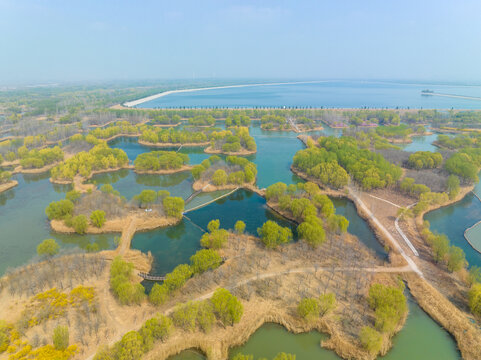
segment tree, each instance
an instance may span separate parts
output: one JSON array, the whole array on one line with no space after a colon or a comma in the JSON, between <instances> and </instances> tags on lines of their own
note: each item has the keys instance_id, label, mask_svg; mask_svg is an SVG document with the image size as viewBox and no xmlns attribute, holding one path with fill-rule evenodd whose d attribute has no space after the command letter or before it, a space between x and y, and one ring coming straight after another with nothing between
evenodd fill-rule
<instances>
[{"instance_id":1,"label":"tree","mask_svg":"<svg viewBox=\"0 0 481 360\"><path fill-rule=\"evenodd\" d=\"M450 199L454 199L457 195L459 192L460 186L460 182L459 178L455 175L450 175L448 178L446 186L447 186L447 189L449 196Z\"/></svg>"},{"instance_id":2,"label":"tree","mask_svg":"<svg viewBox=\"0 0 481 360\"><path fill-rule=\"evenodd\" d=\"M218 230L220 226L220 220L218 219L214 220L212 220L208 223L207 227L208 231L212 233L213 232L216 230Z\"/></svg>"},{"instance_id":3,"label":"tree","mask_svg":"<svg viewBox=\"0 0 481 360\"><path fill-rule=\"evenodd\" d=\"M37 247L37 254L40 256L51 257L55 255L59 252L59 246L55 240L53 239L47 239L41 242Z\"/></svg>"},{"instance_id":4,"label":"tree","mask_svg":"<svg viewBox=\"0 0 481 360\"><path fill-rule=\"evenodd\" d=\"M475 283L471 288L468 295L470 309L473 314L479 317L481 316L481 284L477 283Z\"/></svg>"},{"instance_id":5,"label":"tree","mask_svg":"<svg viewBox=\"0 0 481 360\"><path fill-rule=\"evenodd\" d=\"M239 220L235 223L235 224L234 228L237 234L240 235L244 233L246 226L246 225L243 221Z\"/></svg>"},{"instance_id":6,"label":"tree","mask_svg":"<svg viewBox=\"0 0 481 360\"><path fill-rule=\"evenodd\" d=\"M169 295L169 289L163 284L155 283L153 286L149 295L149 299L153 304L158 306L163 304L168 299Z\"/></svg>"},{"instance_id":7,"label":"tree","mask_svg":"<svg viewBox=\"0 0 481 360\"><path fill-rule=\"evenodd\" d=\"M74 205L72 201L66 199L50 203L46 209L46 211L45 209L46 214L50 220L55 219L63 219L70 215L72 215L74 209Z\"/></svg>"},{"instance_id":8,"label":"tree","mask_svg":"<svg viewBox=\"0 0 481 360\"><path fill-rule=\"evenodd\" d=\"M266 221L262 227L257 229L258 233L261 238L261 240L267 248L275 248L282 243L286 243L292 240L292 231L287 227L282 227L275 222L270 220Z\"/></svg>"},{"instance_id":9,"label":"tree","mask_svg":"<svg viewBox=\"0 0 481 360\"><path fill-rule=\"evenodd\" d=\"M86 216L82 214L80 215L78 215L72 218L72 226L77 233L80 234L84 234L88 226L88 221Z\"/></svg>"},{"instance_id":10,"label":"tree","mask_svg":"<svg viewBox=\"0 0 481 360\"><path fill-rule=\"evenodd\" d=\"M233 360L254 360L253 355L246 355L239 353L235 355L232 359Z\"/></svg>"},{"instance_id":11,"label":"tree","mask_svg":"<svg viewBox=\"0 0 481 360\"><path fill-rule=\"evenodd\" d=\"M203 249L198 251L190 258L191 264L191 268L194 274L199 274L206 271L210 269L214 269L221 265L222 259L218 252L212 249Z\"/></svg>"},{"instance_id":12,"label":"tree","mask_svg":"<svg viewBox=\"0 0 481 360\"><path fill-rule=\"evenodd\" d=\"M54 329L53 336L53 342L55 349L60 350L64 350L68 347L69 343L69 331L67 326L63 326L59 325Z\"/></svg>"},{"instance_id":13,"label":"tree","mask_svg":"<svg viewBox=\"0 0 481 360\"><path fill-rule=\"evenodd\" d=\"M142 327L149 330L151 334L154 339L159 340L165 341L170 335L173 329L173 324L171 318L160 314L157 315L157 316L146 321Z\"/></svg>"},{"instance_id":14,"label":"tree","mask_svg":"<svg viewBox=\"0 0 481 360\"><path fill-rule=\"evenodd\" d=\"M116 358L119 360L137 360L141 358L144 352L143 340L140 334L136 331L130 331L124 335L120 341L116 345Z\"/></svg>"},{"instance_id":15,"label":"tree","mask_svg":"<svg viewBox=\"0 0 481 360\"><path fill-rule=\"evenodd\" d=\"M319 307L321 315L325 315L331 311L337 306L336 297L334 293L327 293L322 295L319 298Z\"/></svg>"},{"instance_id":16,"label":"tree","mask_svg":"<svg viewBox=\"0 0 481 360\"><path fill-rule=\"evenodd\" d=\"M280 196L284 195L287 189L287 185L285 183L279 182L278 182L267 187L265 195L267 201L273 200L276 201L278 200Z\"/></svg>"},{"instance_id":17,"label":"tree","mask_svg":"<svg viewBox=\"0 0 481 360\"><path fill-rule=\"evenodd\" d=\"M223 247L226 242L227 242L229 233L224 229L218 229L220 230L215 230L212 232L203 234L200 241L201 246L208 248L215 249L219 249Z\"/></svg>"},{"instance_id":18,"label":"tree","mask_svg":"<svg viewBox=\"0 0 481 360\"><path fill-rule=\"evenodd\" d=\"M469 283L472 285L476 283L481 283L481 268L477 266L474 265L470 267L469 272Z\"/></svg>"},{"instance_id":19,"label":"tree","mask_svg":"<svg viewBox=\"0 0 481 360\"><path fill-rule=\"evenodd\" d=\"M304 319L308 321L312 321L317 319L319 316L320 312L318 299L314 298L303 298L298 305L297 310L298 315Z\"/></svg>"},{"instance_id":20,"label":"tree","mask_svg":"<svg viewBox=\"0 0 481 360\"><path fill-rule=\"evenodd\" d=\"M170 273L166 275L165 280L163 284L170 290L168 291L173 291L182 287L185 283L193 274L192 270L190 266L186 264L180 264Z\"/></svg>"},{"instance_id":21,"label":"tree","mask_svg":"<svg viewBox=\"0 0 481 360\"><path fill-rule=\"evenodd\" d=\"M182 328L182 329L190 331L194 331L196 327L196 322L198 311L198 303L189 302L185 304L178 304L175 308L172 315L174 324L178 327Z\"/></svg>"},{"instance_id":22,"label":"tree","mask_svg":"<svg viewBox=\"0 0 481 360\"><path fill-rule=\"evenodd\" d=\"M241 320L243 312L243 306L241 302L233 295L227 290L222 288L216 290L211 298L211 302L213 306L214 310L224 325L229 324L233 325Z\"/></svg>"},{"instance_id":23,"label":"tree","mask_svg":"<svg viewBox=\"0 0 481 360\"><path fill-rule=\"evenodd\" d=\"M140 208L143 205L147 205L147 206L152 204L156 201L157 197L157 195L156 191L148 189L149 190L144 190L139 194L134 197L139 203Z\"/></svg>"},{"instance_id":24,"label":"tree","mask_svg":"<svg viewBox=\"0 0 481 360\"><path fill-rule=\"evenodd\" d=\"M465 265L466 263L465 255L464 251L460 248L456 246L452 245L449 249L447 266L449 271L453 272L461 270Z\"/></svg>"},{"instance_id":25,"label":"tree","mask_svg":"<svg viewBox=\"0 0 481 360\"><path fill-rule=\"evenodd\" d=\"M213 311L213 307L211 302L207 300L208 301L204 301L198 302L197 322L201 329L206 333L210 332L216 320L215 315Z\"/></svg>"},{"instance_id":26,"label":"tree","mask_svg":"<svg viewBox=\"0 0 481 360\"><path fill-rule=\"evenodd\" d=\"M70 202L75 202L81 197L81 193L80 192L75 190L70 190L72 191L67 192L66 197L66 199L72 201Z\"/></svg>"},{"instance_id":27,"label":"tree","mask_svg":"<svg viewBox=\"0 0 481 360\"><path fill-rule=\"evenodd\" d=\"M227 179L228 177L225 171L221 169L217 169L212 176L212 181L214 185L219 186L225 185L227 183Z\"/></svg>"},{"instance_id":28,"label":"tree","mask_svg":"<svg viewBox=\"0 0 481 360\"><path fill-rule=\"evenodd\" d=\"M325 233L322 220L315 216L310 215L306 217L305 221L300 224L297 229L299 237L305 241L314 248L324 243L325 239Z\"/></svg>"},{"instance_id":29,"label":"tree","mask_svg":"<svg viewBox=\"0 0 481 360\"><path fill-rule=\"evenodd\" d=\"M105 212L102 210L96 210L91 213L90 218L91 222L97 227L100 228L104 225L105 221Z\"/></svg>"},{"instance_id":30,"label":"tree","mask_svg":"<svg viewBox=\"0 0 481 360\"><path fill-rule=\"evenodd\" d=\"M163 203L164 210L167 215L171 217L174 217L179 219L182 218L183 213L184 209L184 201L182 198L178 197L173 197L167 196L169 197L164 198Z\"/></svg>"},{"instance_id":31,"label":"tree","mask_svg":"<svg viewBox=\"0 0 481 360\"><path fill-rule=\"evenodd\" d=\"M361 343L366 350L371 354L377 354L381 350L382 344L382 337L380 333L371 327L366 326L361 329L360 335L360 339Z\"/></svg>"}]
</instances>

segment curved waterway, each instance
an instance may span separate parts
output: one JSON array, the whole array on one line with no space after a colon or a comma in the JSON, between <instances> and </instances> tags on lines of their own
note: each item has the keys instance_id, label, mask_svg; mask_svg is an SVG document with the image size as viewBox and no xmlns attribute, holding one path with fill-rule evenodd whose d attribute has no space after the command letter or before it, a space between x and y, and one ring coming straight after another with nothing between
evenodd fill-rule
<instances>
[{"instance_id":1,"label":"curved waterway","mask_svg":"<svg viewBox=\"0 0 481 360\"><path fill-rule=\"evenodd\" d=\"M381 359L390 360L422 359L427 360L454 360L461 359L460 354L452 337L435 322L418 306L416 302L409 299L409 314L405 326L393 339L393 348ZM272 360L279 352L283 352L295 354L298 360L322 359L327 360L341 359L334 352L321 347L320 342L329 336L315 331L299 334L290 333L283 327L276 324L268 323L260 327L249 339L245 344L231 349L229 355L230 360L238 353L254 355L254 359L264 357ZM194 350L187 350L177 355L169 358L169 360L194 360L207 359L204 355Z\"/></svg>"},{"instance_id":2,"label":"curved waterway","mask_svg":"<svg viewBox=\"0 0 481 360\"><path fill-rule=\"evenodd\" d=\"M63 199L70 186L52 184L49 180L49 173L37 175L16 175L15 179L19 182L18 186L0 194L0 235L2 250L0 254L0 274L4 273L7 268L20 266L25 264L36 256L36 246L46 238L55 238L61 247L66 248L78 247L84 248L90 243L97 243L101 250L113 247L114 234L89 235L61 234L52 232L45 214L45 209L50 202Z\"/></svg>"}]
</instances>

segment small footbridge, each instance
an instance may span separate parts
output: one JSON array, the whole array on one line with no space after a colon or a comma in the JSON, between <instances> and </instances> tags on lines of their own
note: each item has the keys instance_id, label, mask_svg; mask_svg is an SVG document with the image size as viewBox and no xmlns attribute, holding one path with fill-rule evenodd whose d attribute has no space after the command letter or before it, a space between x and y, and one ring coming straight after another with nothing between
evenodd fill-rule
<instances>
[{"instance_id":1,"label":"small footbridge","mask_svg":"<svg viewBox=\"0 0 481 360\"><path fill-rule=\"evenodd\" d=\"M159 276L153 275L146 273L142 272L138 272L138 276L139 276L145 280L151 281L155 281L157 282L166 280L166 276ZM221 264L227 261L229 259L226 257L222 257L220 261L210 264L209 266L212 265L219 263Z\"/></svg>"}]
</instances>

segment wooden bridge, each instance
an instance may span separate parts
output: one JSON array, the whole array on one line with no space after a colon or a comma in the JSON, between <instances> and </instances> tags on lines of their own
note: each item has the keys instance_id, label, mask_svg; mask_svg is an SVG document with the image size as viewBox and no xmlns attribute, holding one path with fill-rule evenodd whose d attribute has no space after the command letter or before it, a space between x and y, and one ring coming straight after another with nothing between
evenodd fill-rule
<instances>
[{"instance_id":1,"label":"wooden bridge","mask_svg":"<svg viewBox=\"0 0 481 360\"><path fill-rule=\"evenodd\" d=\"M144 279L146 280L155 281L163 281L165 280L165 276L156 276L149 274L141 272L139 272L138 275Z\"/></svg>"},{"instance_id":2,"label":"wooden bridge","mask_svg":"<svg viewBox=\"0 0 481 360\"><path fill-rule=\"evenodd\" d=\"M154 281L165 281L166 277L167 276L156 276L142 272L138 272L138 275L145 280ZM220 263L227 261L227 257L222 257Z\"/></svg>"},{"instance_id":3,"label":"wooden bridge","mask_svg":"<svg viewBox=\"0 0 481 360\"><path fill-rule=\"evenodd\" d=\"M203 191L202 190L201 188L200 190L198 190L192 193L189 197L185 199L184 203L187 204Z\"/></svg>"}]
</instances>

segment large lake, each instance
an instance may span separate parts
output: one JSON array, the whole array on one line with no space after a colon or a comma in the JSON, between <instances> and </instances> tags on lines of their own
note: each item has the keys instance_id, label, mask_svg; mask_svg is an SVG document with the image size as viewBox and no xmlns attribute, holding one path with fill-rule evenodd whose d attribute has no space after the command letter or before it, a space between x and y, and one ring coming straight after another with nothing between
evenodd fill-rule
<instances>
[{"instance_id":1,"label":"large lake","mask_svg":"<svg viewBox=\"0 0 481 360\"><path fill-rule=\"evenodd\" d=\"M324 81L326 82L236 87L174 93L137 105L144 108L199 107L230 107L237 108L292 107L361 108L366 107L373 108L408 108L463 109L481 109L481 101L437 96L421 96L421 90L428 89L438 93L477 97L481 97L481 86L472 86L424 84L408 84L389 82L352 81Z\"/></svg>"}]
</instances>

